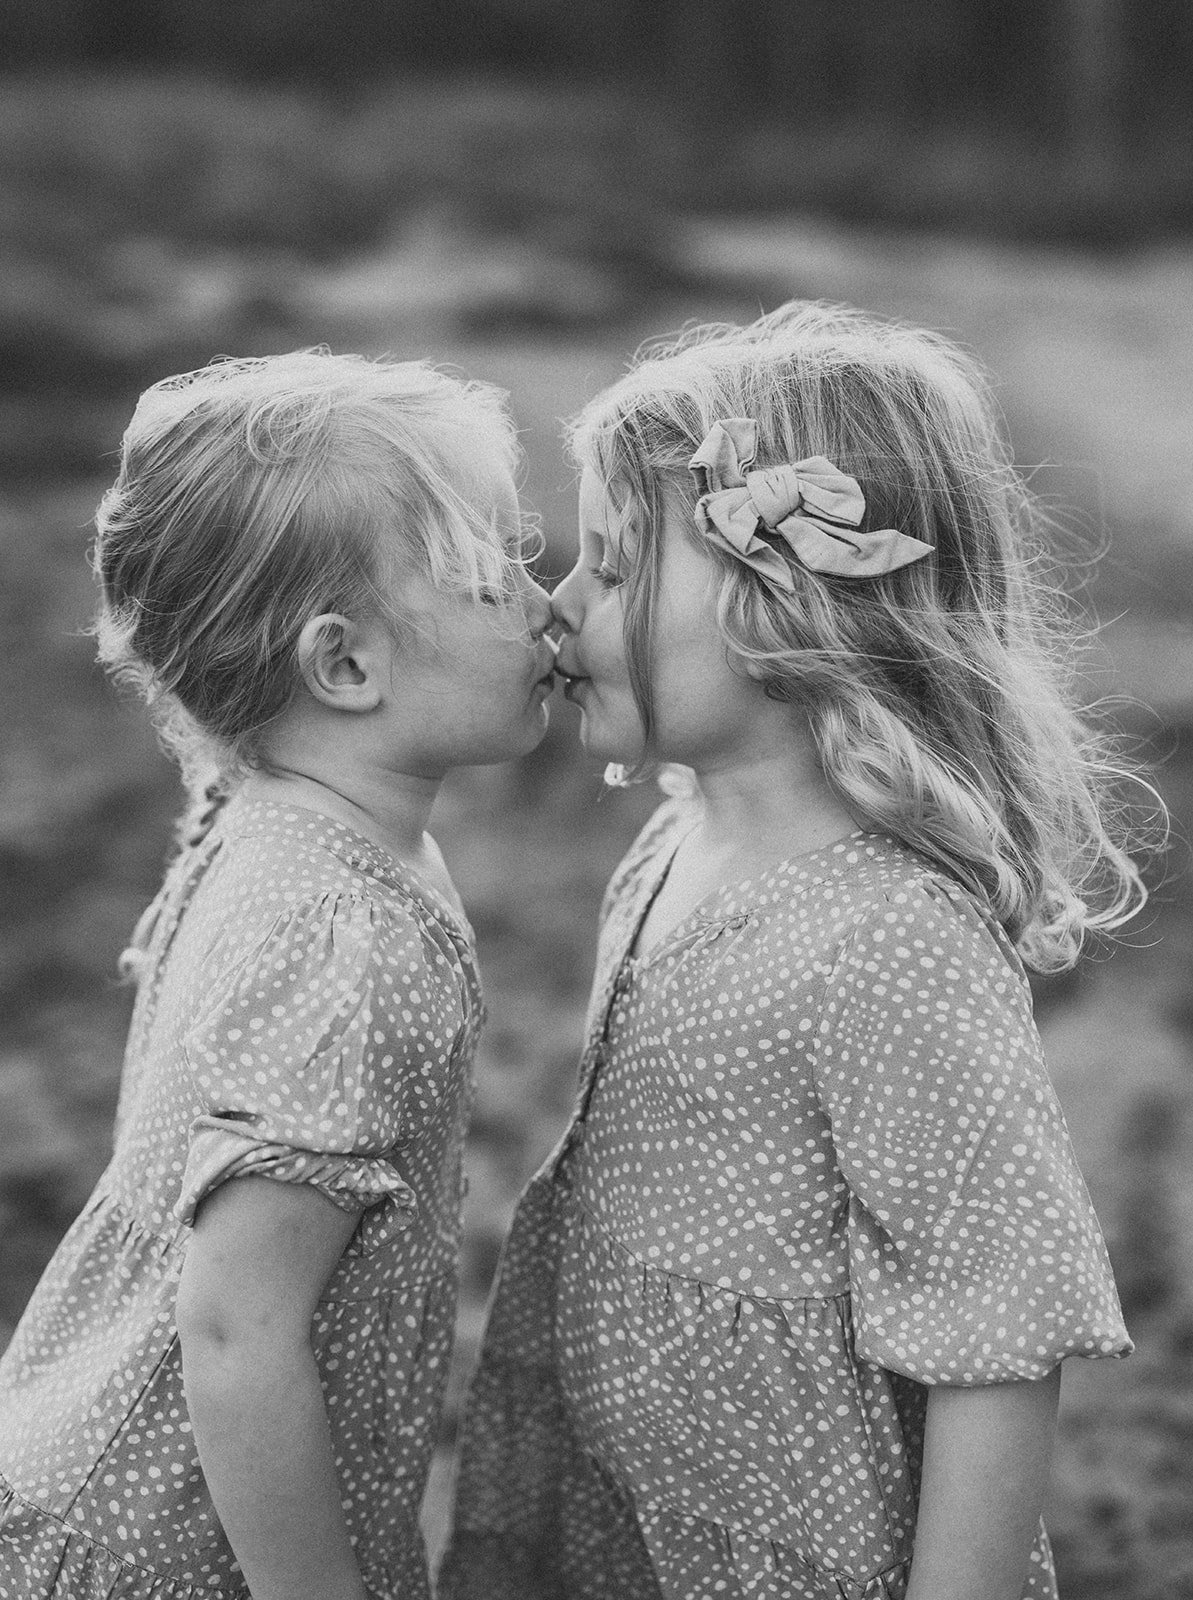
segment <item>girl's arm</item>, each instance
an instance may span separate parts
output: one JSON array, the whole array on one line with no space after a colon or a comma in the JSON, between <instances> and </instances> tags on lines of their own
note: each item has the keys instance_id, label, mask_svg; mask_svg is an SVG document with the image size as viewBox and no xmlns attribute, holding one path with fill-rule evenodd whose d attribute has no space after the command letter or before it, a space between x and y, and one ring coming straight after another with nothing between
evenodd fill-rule
<instances>
[{"instance_id":1,"label":"girl's arm","mask_svg":"<svg viewBox=\"0 0 1193 1600\"><path fill-rule=\"evenodd\" d=\"M975 1387L935 1386L929 1392L921 1490L913 1560L906 1600L1021 1600L1047 1486L1060 1387L1060 1366L1043 1379Z\"/></svg>"},{"instance_id":2,"label":"girl's arm","mask_svg":"<svg viewBox=\"0 0 1193 1600\"><path fill-rule=\"evenodd\" d=\"M255 1600L366 1600L366 1592L348 1538L322 1390L310 1340L311 1322L317 1302L357 1223L311 1187L246 1176L223 1183L200 1206L181 1277L177 1307L186 1399L199 1457L215 1508Z\"/></svg>"}]
</instances>

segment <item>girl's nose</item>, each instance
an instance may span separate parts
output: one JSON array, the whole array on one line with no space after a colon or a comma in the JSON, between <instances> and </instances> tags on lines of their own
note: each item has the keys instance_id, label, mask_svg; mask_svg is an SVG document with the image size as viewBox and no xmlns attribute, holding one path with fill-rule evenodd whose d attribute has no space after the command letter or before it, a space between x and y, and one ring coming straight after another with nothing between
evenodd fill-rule
<instances>
[{"instance_id":1,"label":"girl's nose","mask_svg":"<svg viewBox=\"0 0 1193 1600\"><path fill-rule=\"evenodd\" d=\"M542 637L554 621L551 600L547 593L539 584L532 582L526 600L526 613L532 637L536 640Z\"/></svg>"},{"instance_id":2,"label":"girl's nose","mask_svg":"<svg viewBox=\"0 0 1193 1600\"><path fill-rule=\"evenodd\" d=\"M553 622L567 631L574 633L579 631L582 618L582 612L579 600L578 587L574 581L576 569L573 569L555 588L550 598L550 603Z\"/></svg>"}]
</instances>

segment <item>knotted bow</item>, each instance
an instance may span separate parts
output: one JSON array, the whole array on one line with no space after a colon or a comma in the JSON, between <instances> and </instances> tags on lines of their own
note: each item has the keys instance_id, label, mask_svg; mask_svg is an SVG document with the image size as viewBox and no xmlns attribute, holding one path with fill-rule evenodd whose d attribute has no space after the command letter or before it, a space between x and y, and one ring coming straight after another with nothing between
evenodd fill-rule
<instances>
[{"instance_id":1,"label":"knotted bow","mask_svg":"<svg viewBox=\"0 0 1193 1600\"><path fill-rule=\"evenodd\" d=\"M763 470L748 470L756 455L757 425L751 419L731 418L714 424L689 463L701 494L694 515L701 530L786 593L795 587L790 565L776 545L760 535L763 530L782 539L802 566L816 572L847 577L874 577L897 569L929 555L934 547L894 529L862 532L866 503L858 482L821 455Z\"/></svg>"}]
</instances>

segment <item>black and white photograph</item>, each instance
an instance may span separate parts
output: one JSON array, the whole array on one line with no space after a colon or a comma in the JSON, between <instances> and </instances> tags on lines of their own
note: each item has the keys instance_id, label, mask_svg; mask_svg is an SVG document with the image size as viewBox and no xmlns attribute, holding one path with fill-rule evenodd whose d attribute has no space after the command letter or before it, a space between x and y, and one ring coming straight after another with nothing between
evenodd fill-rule
<instances>
[{"instance_id":1,"label":"black and white photograph","mask_svg":"<svg viewBox=\"0 0 1193 1600\"><path fill-rule=\"evenodd\" d=\"M5 0L0 35L0 1600L1193 1600L1193 4L1188 0L387 0Z\"/></svg>"}]
</instances>

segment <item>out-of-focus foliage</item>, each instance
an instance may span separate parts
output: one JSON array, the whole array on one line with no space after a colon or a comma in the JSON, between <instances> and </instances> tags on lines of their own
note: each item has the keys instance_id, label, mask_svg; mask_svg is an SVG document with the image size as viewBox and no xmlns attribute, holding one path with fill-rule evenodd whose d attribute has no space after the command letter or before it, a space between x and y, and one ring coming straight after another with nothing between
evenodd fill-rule
<instances>
[{"instance_id":1,"label":"out-of-focus foliage","mask_svg":"<svg viewBox=\"0 0 1193 1600\"><path fill-rule=\"evenodd\" d=\"M1139 147L1163 128L1189 133L1188 83L1193 64L1193 19L1184 0L1004 0L998 6L975 6L971 0L912 0L890 7L859 0L588 0L581 6L561 6L554 0L409 0L383 7L361 0L261 0L249 7L230 0L8 0L0 20L0 52L16 68L93 63L177 68L256 81L300 82L331 94L354 90L361 82L402 72L530 73L601 85L630 83L699 113L706 127L717 132L759 118L808 130L829 119L943 127L985 125L1007 131L1012 122L1045 141L1079 143L1119 137Z\"/></svg>"},{"instance_id":2,"label":"out-of-focus foliage","mask_svg":"<svg viewBox=\"0 0 1193 1600\"><path fill-rule=\"evenodd\" d=\"M710 285L710 263L694 274L686 218L706 214L834 215L876 224L1132 245L1193 219L1193 144L1173 111L1136 149L1124 128L1105 141L1046 140L1028 115L972 116L955 126L929 113L934 100L914 71L886 73L900 93L870 91L828 114L854 64L816 77L809 53L793 79L806 113L794 117L784 96L748 96L748 116L728 89L678 113L664 86L622 77L611 88L588 81L362 80L350 97L182 76L45 72L0 82L0 469L26 477L89 469L106 435L104 396L124 407L148 372L189 367L210 357L213 328L225 349L292 347L335 299L346 330L354 302L373 318L379 276L392 280L395 303L439 321L444 304L476 334L603 328ZM770 289L745 257L718 264L723 287L745 275L754 293ZM256 7L228 11L248 28ZM59 56L78 54L65 27ZM324 268L325 284L312 288L311 266Z\"/></svg>"}]
</instances>

